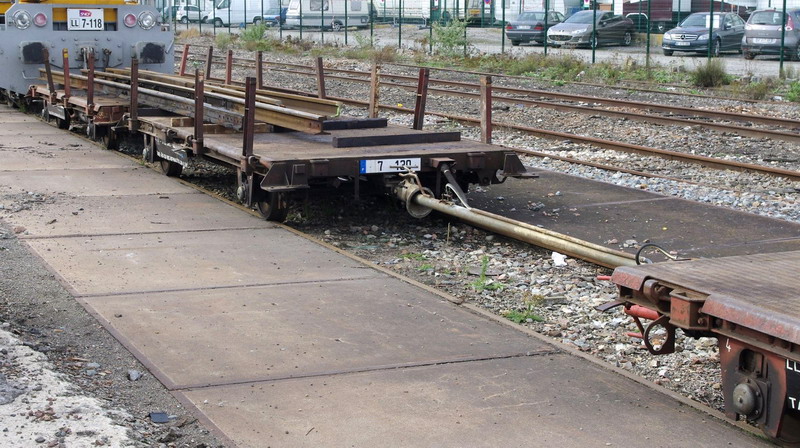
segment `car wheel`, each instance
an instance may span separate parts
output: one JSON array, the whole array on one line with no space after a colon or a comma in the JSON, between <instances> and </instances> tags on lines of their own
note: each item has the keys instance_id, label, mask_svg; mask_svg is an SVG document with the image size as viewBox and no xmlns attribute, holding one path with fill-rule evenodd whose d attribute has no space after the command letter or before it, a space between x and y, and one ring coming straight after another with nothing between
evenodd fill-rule
<instances>
[{"instance_id":1,"label":"car wheel","mask_svg":"<svg viewBox=\"0 0 800 448\"><path fill-rule=\"evenodd\" d=\"M667 56L671 56L675 53L674 52L673 50L668 50L664 49L663 52L664 55Z\"/></svg>"},{"instance_id":2,"label":"car wheel","mask_svg":"<svg viewBox=\"0 0 800 448\"><path fill-rule=\"evenodd\" d=\"M512 40L510 41L512 46L519 46L521 42L517 40Z\"/></svg>"},{"instance_id":3,"label":"car wheel","mask_svg":"<svg viewBox=\"0 0 800 448\"><path fill-rule=\"evenodd\" d=\"M796 61L800 61L800 44L799 42L794 51L793 58Z\"/></svg>"},{"instance_id":4,"label":"car wheel","mask_svg":"<svg viewBox=\"0 0 800 448\"><path fill-rule=\"evenodd\" d=\"M744 59L751 60L752 60L755 58L756 54L754 53L745 51L743 54Z\"/></svg>"},{"instance_id":5,"label":"car wheel","mask_svg":"<svg viewBox=\"0 0 800 448\"><path fill-rule=\"evenodd\" d=\"M224 26L223 22L220 18L216 18L214 21L214 26L217 27L222 27Z\"/></svg>"},{"instance_id":6,"label":"car wheel","mask_svg":"<svg viewBox=\"0 0 800 448\"><path fill-rule=\"evenodd\" d=\"M182 24L188 24L189 20L188 21L188 17L184 16L185 17L181 17L180 22Z\"/></svg>"},{"instance_id":7,"label":"car wheel","mask_svg":"<svg viewBox=\"0 0 800 448\"><path fill-rule=\"evenodd\" d=\"M596 33L592 38L591 44L591 48L593 48L595 49L599 47L599 38L598 40Z\"/></svg>"},{"instance_id":8,"label":"car wheel","mask_svg":"<svg viewBox=\"0 0 800 448\"><path fill-rule=\"evenodd\" d=\"M331 29L336 32L341 31L343 27L342 23L337 21L333 21L331 25Z\"/></svg>"},{"instance_id":9,"label":"car wheel","mask_svg":"<svg viewBox=\"0 0 800 448\"><path fill-rule=\"evenodd\" d=\"M712 57L720 57L721 53L721 43L720 39L715 39L712 45L711 54Z\"/></svg>"},{"instance_id":10,"label":"car wheel","mask_svg":"<svg viewBox=\"0 0 800 448\"><path fill-rule=\"evenodd\" d=\"M632 34L630 31L626 31L623 37L623 45L626 46L630 46L632 42Z\"/></svg>"},{"instance_id":11,"label":"car wheel","mask_svg":"<svg viewBox=\"0 0 800 448\"><path fill-rule=\"evenodd\" d=\"M261 24L262 23L262 19L259 17L255 17L253 21L253 24L256 25L256 26Z\"/></svg>"}]
</instances>

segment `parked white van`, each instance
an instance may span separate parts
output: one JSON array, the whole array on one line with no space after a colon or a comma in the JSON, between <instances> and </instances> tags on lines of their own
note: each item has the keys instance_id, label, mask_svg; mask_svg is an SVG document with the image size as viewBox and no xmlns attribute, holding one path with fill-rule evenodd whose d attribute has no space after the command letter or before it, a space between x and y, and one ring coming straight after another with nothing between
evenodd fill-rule
<instances>
[{"instance_id":1,"label":"parked white van","mask_svg":"<svg viewBox=\"0 0 800 448\"><path fill-rule=\"evenodd\" d=\"M278 15L280 10L280 0L222 0L218 2L214 11L209 12L207 22L213 23L217 27L230 26L243 26L245 23L250 24L257 24L263 22L262 13L262 9L266 16L272 11L278 10Z\"/></svg>"},{"instance_id":2,"label":"parked white van","mask_svg":"<svg viewBox=\"0 0 800 448\"><path fill-rule=\"evenodd\" d=\"M286 16L286 25L293 28L308 27L330 29L337 31L343 29L345 24L349 27L368 27L370 20L370 0L290 0Z\"/></svg>"}]
</instances>

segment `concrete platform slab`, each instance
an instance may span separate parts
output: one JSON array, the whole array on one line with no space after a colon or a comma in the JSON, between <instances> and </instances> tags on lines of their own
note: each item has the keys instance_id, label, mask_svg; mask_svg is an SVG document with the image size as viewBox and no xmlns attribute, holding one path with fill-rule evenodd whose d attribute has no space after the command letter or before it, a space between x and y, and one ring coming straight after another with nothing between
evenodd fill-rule
<instances>
[{"instance_id":1,"label":"concrete platform slab","mask_svg":"<svg viewBox=\"0 0 800 448\"><path fill-rule=\"evenodd\" d=\"M320 378L296 379L215 387L187 391L182 393L241 447L344 447L606 447L757 447L770 445L733 427L724 425L657 392L571 356L559 354L369 372Z\"/></svg>"},{"instance_id":2,"label":"concrete platform slab","mask_svg":"<svg viewBox=\"0 0 800 448\"><path fill-rule=\"evenodd\" d=\"M318 245L280 228L264 229L226 230L205 232L167 233L135 235L118 235L47 239L30 239L26 242L63 278L76 295L100 295L175 290L194 290L209 288L334 280L339 279L380 277L384 275L342 255L327 250L321 251Z\"/></svg>"},{"instance_id":3,"label":"concrete platform slab","mask_svg":"<svg viewBox=\"0 0 800 448\"><path fill-rule=\"evenodd\" d=\"M13 225L22 226L28 230L20 238L41 237L55 237L81 235L98 235L209 230L255 228L275 228L275 224L240 211L218 200L198 192L184 194L125 196L77 197L63 195L55 198L53 203L37 204L28 210L23 210L7 216L5 220ZM125 210L126 220L119 220L120 210Z\"/></svg>"},{"instance_id":4,"label":"concrete platform slab","mask_svg":"<svg viewBox=\"0 0 800 448\"><path fill-rule=\"evenodd\" d=\"M0 186L12 186L19 191L30 191L49 194L62 193L74 196L118 196L152 194L166 195L174 193L190 193L194 190L147 168L132 165L125 168L69 170L55 172L49 171L0 172ZM0 191L7 193L15 193L6 188Z\"/></svg>"},{"instance_id":5,"label":"concrete platform slab","mask_svg":"<svg viewBox=\"0 0 800 448\"><path fill-rule=\"evenodd\" d=\"M499 323L488 321L433 294L394 278L383 277L370 279L128 296L93 297L84 299L132 349L145 357L160 373L160 379L172 389L295 377L309 377L357 371L478 359L553 351L553 347Z\"/></svg>"},{"instance_id":6,"label":"concrete platform slab","mask_svg":"<svg viewBox=\"0 0 800 448\"><path fill-rule=\"evenodd\" d=\"M110 151L104 151L86 142L81 142L78 146L68 147L60 145L44 146L34 142L27 144L19 144L7 141L0 144L0 156L3 162L0 167L0 171L27 171L89 169L98 169L117 168L127 166L134 166L132 162L122 158Z\"/></svg>"},{"instance_id":7,"label":"concrete platform slab","mask_svg":"<svg viewBox=\"0 0 800 448\"><path fill-rule=\"evenodd\" d=\"M632 239L642 244L647 240L689 257L711 257L794 250L800 249L800 224L774 219L715 206L589 180L547 171L537 171L541 177L534 181L522 181L511 179L505 183L486 188L484 193L469 193L472 206L602 245L635 253L637 248L622 248L622 242ZM546 207L539 211L530 211L528 202L542 202ZM496 201L497 196L505 197L503 201Z\"/></svg>"},{"instance_id":8,"label":"concrete platform slab","mask_svg":"<svg viewBox=\"0 0 800 448\"><path fill-rule=\"evenodd\" d=\"M71 135L67 132L47 123L42 122L34 117L25 115L18 112L3 115L3 125L0 129L0 136L7 138L24 138L33 141L42 141L50 143L54 143L59 140L59 136L79 139L77 135Z\"/></svg>"}]
</instances>

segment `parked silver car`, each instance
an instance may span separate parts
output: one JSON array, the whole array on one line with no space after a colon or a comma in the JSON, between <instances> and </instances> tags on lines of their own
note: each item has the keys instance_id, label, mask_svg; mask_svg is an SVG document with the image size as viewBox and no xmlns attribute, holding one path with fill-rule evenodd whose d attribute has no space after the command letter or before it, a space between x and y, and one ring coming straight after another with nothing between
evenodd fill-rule
<instances>
[{"instance_id":1,"label":"parked silver car","mask_svg":"<svg viewBox=\"0 0 800 448\"><path fill-rule=\"evenodd\" d=\"M566 45L595 47L604 44L630 45L632 41L634 25L630 19L607 11L597 11L595 26L592 25L596 13L592 10L585 10L576 13L567 18L564 22L549 29L547 35L549 44L555 46ZM592 46L593 35L596 39Z\"/></svg>"},{"instance_id":2,"label":"parked silver car","mask_svg":"<svg viewBox=\"0 0 800 448\"><path fill-rule=\"evenodd\" d=\"M742 41L745 30L745 23L739 16L733 13L714 13L713 17L712 32L709 37L709 26L710 14L705 12L691 14L679 24L677 28L672 29L663 35L662 46L664 55L670 56L675 52L693 52L705 55L710 49L712 57L719 57L722 51L733 51L742 52Z\"/></svg>"},{"instance_id":3,"label":"parked silver car","mask_svg":"<svg viewBox=\"0 0 800 448\"><path fill-rule=\"evenodd\" d=\"M758 55L779 55L782 48L786 59L800 60L800 9L787 10L785 17L781 11L772 10L761 10L753 12L746 23L745 34L741 44L745 59L753 59ZM785 26L785 31L783 47L781 45L781 30Z\"/></svg>"}]
</instances>

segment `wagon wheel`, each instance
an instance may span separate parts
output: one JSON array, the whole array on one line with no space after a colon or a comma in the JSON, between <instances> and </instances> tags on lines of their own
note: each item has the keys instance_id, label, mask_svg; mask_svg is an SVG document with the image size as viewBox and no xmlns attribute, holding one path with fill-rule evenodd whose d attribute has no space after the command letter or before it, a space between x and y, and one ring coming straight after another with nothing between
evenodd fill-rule
<instances>
[{"instance_id":1,"label":"wagon wheel","mask_svg":"<svg viewBox=\"0 0 800 448\"><path fill-rule=\"evenodd\" d=\"M169 177L177 177L181 175L183 167L179 164L174 162L163 159L159 161L162 172Z\"/></svg>"},{"instance_id":2,"label":"wagon wheel","mask_svg":"<svg viewBox=\"0 0 800 448\"><path fill-rule=\"evenodd\" d=\"M285 221L288 215L289 209L288 201L285 193L272 192L266 193L266 197L256 203L256 207L260 214L267 220L281 222Z\"/></svg>"},{"instance_id":3,"label":"wagon wheel","mask_svg":"<svg viewBox=\"0 0 800 448\"><path fill-rule=\"evenodd\" d=\"M117 135L112 129L108 129L100 136L100 140L104 148L108 150L114 150L119 149L119 140Z\"/></svg>"}]
</instances>

